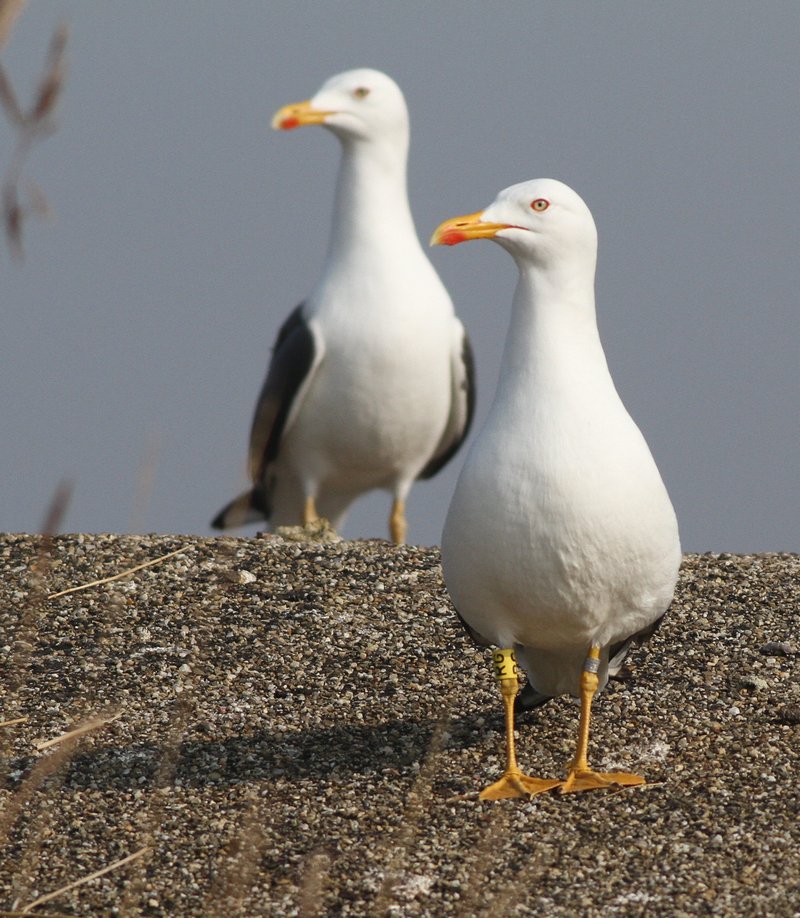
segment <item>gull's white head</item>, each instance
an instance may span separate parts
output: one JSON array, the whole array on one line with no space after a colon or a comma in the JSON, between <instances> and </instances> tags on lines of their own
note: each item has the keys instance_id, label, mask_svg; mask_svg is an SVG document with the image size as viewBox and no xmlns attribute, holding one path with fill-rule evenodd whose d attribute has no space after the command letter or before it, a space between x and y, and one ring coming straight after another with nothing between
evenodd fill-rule
<instances>
[{"instance_id":1,"label":"gull's white head","mask_svg":"<svg viewBox=\"0 0 800 918\"><path fill-rule=\"evenodd\" d=\"M328 128L343 140L372 140L386 138L397 141L408 136L408 113L404 97L398 85L386 74L374 69L361 68L344 72L328 79L310 100L285 106L273 116L272 125L275 129L288 130L305 125L320 124Z\"/></svg>"},{"instance_id":2,"label":"gull's white head","mask_svg":"<svg viewBox=\"0 0 800 918\"><path fill-rule=\"evenodd\" d=\"M436 230L431 239L431 245L453 245L473 239L490 238L503 245L519 263L532 262L540 266L578 260L585 264L589 261L593 269L597 248L597 233L590 210L578 194L564 183L551 179L536 179L511 186L500 192L494 202L484 210L444 221Z\"/></svg>"}]
</instances>

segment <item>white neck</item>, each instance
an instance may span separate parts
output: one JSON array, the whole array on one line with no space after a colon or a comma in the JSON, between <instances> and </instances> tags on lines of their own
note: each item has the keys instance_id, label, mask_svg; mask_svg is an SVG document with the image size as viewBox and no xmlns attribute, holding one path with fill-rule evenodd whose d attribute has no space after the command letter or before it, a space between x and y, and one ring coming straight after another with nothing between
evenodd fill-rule
<instances>
[{"instance_id":1,"label":"white neck","mask_svg":"<svg viewBox=\"0 0 800 918\"><path fill-rule=\"evenodd\" d=\"M520 274L513 301L512 316L504 352L497 397L529 414L537 404L579 400L588 407L599 399L617 398L607 365L596 323L593 283L593 265L583 272L573 264L550 266L545 270L526 261L518 263Z\"/></svg>"},{"instance_id":2,"label":"white neck","mask_svg":"<svg viewBox=\"0 0 800 918\"><path fill-rule=\"evenodd\" d=\"M336 263L341 267L354 261L362 261L374 257L375 253L390 249L396 252L398 245L404 243L420 248L409 206L406 182L407 143L395 143L346 139L342 140L343 151L336 186L332 227L327 260L329 266Z\"/></svg>"}]
</instances>

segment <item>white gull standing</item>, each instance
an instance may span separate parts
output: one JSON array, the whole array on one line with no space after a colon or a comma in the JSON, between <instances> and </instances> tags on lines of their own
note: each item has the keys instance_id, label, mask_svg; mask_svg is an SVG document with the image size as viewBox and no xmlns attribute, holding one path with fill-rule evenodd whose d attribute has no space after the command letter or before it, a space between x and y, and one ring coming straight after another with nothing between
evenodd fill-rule
<instances>
[{"instance_id":1,"label":"white gull standing","mask_svg":"<svg viewBox=\"0 0 800 918\"><path fill-rule=\"evenodd\" d=\"M393 495L389 532L395 543L406 540L405 500L415 479L432 477L455 453L468 433L474 406L474 375L470 344L449 296L418 240L405 187L410 125L403 93L390 77L373 69L356 69L331 77L312 99L279 109L272 126L285 131L302 125L323 125L335 134L342 146L329 250L321 278L309 298L292 312L279 331L252 425L249 452L249 473L254 486L221 510L211 525L221 529L265 518L274 525L310 523L322 516L338 529L351 502L366 491L383 487Z\"/></svg>"},{"instance_id":2,"label":"white gull standing","mask_svg":"<svg viewBox=\"0 0 800 918\"><path fill-rule=\"evenodd\" d=\"M645 781L640 775L596 772L588 766L587 754L592 697L607 681L610 668L619 667L630 643L651 635L671 602L681 557L677 523L670 499L644 438L622 404L609 372L596 325L594 294L597 236L590 209L574 191L556 180L540 179L515 185L501 192L487 210L443 222L431 242L450 245L477 238L493 238L515 258L519 276L496 396L486 422L467 457L454 494L443 533L442 556L445 581L462 621L478 643L497 645L494 662L506 710L507 770L500 780L483 791L484 798L527 796L559 787L563 793ZM518 691L515 654L530 681L516 705L530 708L564 692L581 697L581 713L577 748L565 781L531 778L519 772L514 751L514 701Z\"/></svg>"}]
</instances>

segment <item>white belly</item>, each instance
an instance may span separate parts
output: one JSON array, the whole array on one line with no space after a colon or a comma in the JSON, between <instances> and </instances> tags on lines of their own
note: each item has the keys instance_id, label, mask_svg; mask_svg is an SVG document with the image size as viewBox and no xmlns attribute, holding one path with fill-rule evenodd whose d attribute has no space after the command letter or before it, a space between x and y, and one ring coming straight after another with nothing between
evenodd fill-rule
<instances>
[{"instance_id":1,"label":"white belly","mask_svg":"<svg viewBox=\"0 0 800 918\"><path fill-rule=\"evenodd\" d=\"M403 348L390 339L359 344L348 338L345 357L336 352L335 342L326 346L326 353L293 423L283 439L276 469L291 468L300 480L317 483L321 492L327 489L355 494L376 487L392 487L401 480L412 481L430 458L445 428L450 406L450 365L448 352L418 346Z\"/></svg>"},{"instance_id":2,"label":"white belly","mask_svg":"<svg viewBox=\"0 0 800 918\"><path fill-rule=\"evenodd\" d=\"M487 429L475 444L459 480L444 530L442 552L445 581L460 615L485 638L503 647L515 646L544 651L543 657L562 658L570 672L583 659L591 643L605 644L626 637L657 620L671 601L681 553L672 505L641 436L632 438L631 454L608 456L565 451L560 462L518 449L514 444L499 444ZM536 684L540 691L555 694L566 689L554 676L549 685Z\"/></svg>"}]
</instances>

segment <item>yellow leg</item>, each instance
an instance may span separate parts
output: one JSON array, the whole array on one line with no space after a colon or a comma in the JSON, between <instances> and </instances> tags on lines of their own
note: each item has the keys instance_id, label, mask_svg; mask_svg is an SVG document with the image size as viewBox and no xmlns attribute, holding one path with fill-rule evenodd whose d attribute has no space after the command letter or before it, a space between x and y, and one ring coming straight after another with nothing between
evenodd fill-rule
<instances>
[{"instance_id":1,"label":"yellow leg","mask_svg":"<svg viewBox=\"0 0 800 918\"><path fill-rule=\"evenodd\" d=\"M594 789L607 788L615 784L622 785L640 785L646 782L642 776L625 772L599 773L592 770L588 764L588 749L592 700L598 686L598 672L600 659L600 647L593 644L585 662L581 680L581 708L577 748L566 780L560 787L560 793L570 793Z\"/></svg>"},{"instance_id":2,"label":"yellow leg","mask_svg":"<svg viewBox=\"0 0 800 918\"><path fill-rule=\"evenodd\" d=\"M514 650L497 650L493 655L495 673L498 679L505 709L507 764L505 772L501 779L483 790L480 794L480 799L526 798L543 793L561 785L560 781L534 778L523 774L518 767L515 752L514 727L514 701L519 690Z\"/></svg>"},{"instance_id":3,"label":"yellow leg","mask_svg":"<svg viewBox=\"0 0 800 918\"><path fill-rule=\"evenodd\" d=\"M405 515L405 504L403 500L399 499L393 501L389 524L391 539L395 544L404 544L407 530L407 525Z\"/></svg>"},{"instance_id":4,"label":"yellow leg","mask_svg":"<svg viewBox=\"0 0 800 918\"><path fill-rule=\"evenodd\" d=\"M303 521L304 525L308 525L317 522L319 519L316 509L315 500L314 496L308 496L305 501L303 516Z\"/></svg>"}]
</instances>

